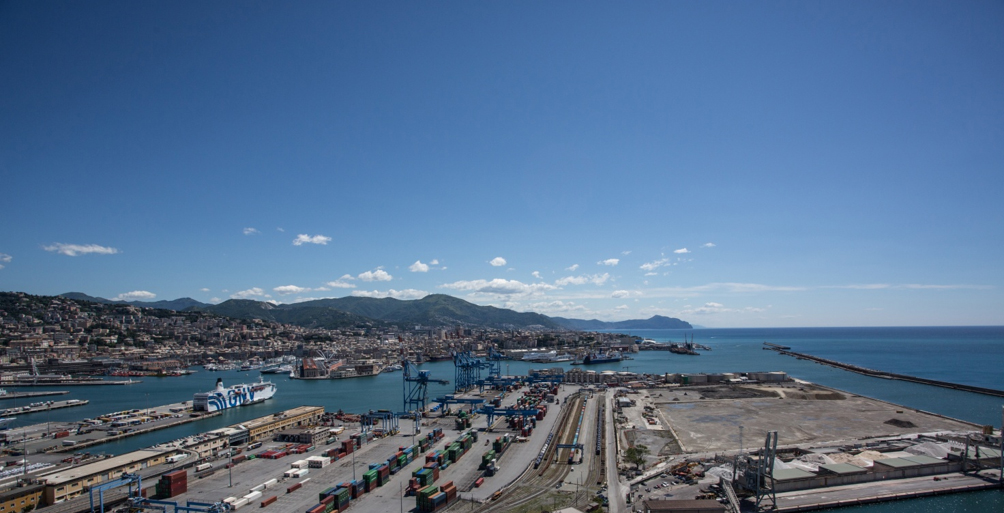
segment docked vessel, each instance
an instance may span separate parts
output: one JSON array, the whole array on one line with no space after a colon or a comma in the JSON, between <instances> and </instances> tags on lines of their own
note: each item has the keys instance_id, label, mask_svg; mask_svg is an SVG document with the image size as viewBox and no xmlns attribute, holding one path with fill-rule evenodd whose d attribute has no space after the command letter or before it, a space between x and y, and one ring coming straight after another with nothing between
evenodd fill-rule
<instances>
[{"instance_id":1,"label":"docked vessel","mask_svg":"<svg viewBox=\"0 0 1004 513\"><path fill-rule=\"evenodd\" d=\"M621 362L624 358L620 352L614 352L599 352L601 353L593 352L586 355L581 362L573 362L573 364L579 364L584 365L608 363Z\"/></svg>"},{"instance_id":2,"label":"docked vessel","mask_svg":"<svg viewBox=\"0 0 1004 513\"><path fill-rule=\"evenodd\" d=\"M260 372L262 374L290 374L293 370L293 364L284 364L278 366L269 368L261 369Z\"/></svg>"},{"instance_id":3,"label":"docked vessel","mask_svg":"<svg viewBox=\"0 0 1004 513\"><path fill-rule=\"evenodd\" d=\"M260 378L258 383L234 385L230 387L224 387L222 378L218 378L214 391L195 394L193 400L193 410L211 412L239 406L244 406L264 401L274 396L277 389L274 383L264 381Z\"/></svg>"},{"instance_id":4,"label":"docked vessel","mask_svg":"<svg viewBox=\"0 0 1004 513\"><path fill-rule=\"evenodd\" d=\"M545 352L533 352L525 354L520 360L525 361L539 363L550 363L572 361L573 357L567 354L563 354L559 355L556 350Z\"/></svg>"}]
</instances>

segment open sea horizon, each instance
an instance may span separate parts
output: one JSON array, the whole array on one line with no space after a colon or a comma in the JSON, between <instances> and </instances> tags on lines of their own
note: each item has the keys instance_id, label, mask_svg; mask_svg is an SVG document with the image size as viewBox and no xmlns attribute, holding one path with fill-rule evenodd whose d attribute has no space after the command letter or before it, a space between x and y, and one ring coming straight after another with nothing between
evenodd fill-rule
<instances>
[{"instance_id":1,"label":"open sea horizon","mask_svg":"<svg viewBox=\"0 0 1004 513\"><path fill-rule=\"evenodd\" d=\"M643 351L622 362L590 366L594 370L617 370L657 374L668 373L786 371L790 376L854 393L979 424L1000 427L1004 398L914 383L870 377L761 349L763 341L791 347L794 351L883 371L1001 390L1004 386L1004 326L968 327L756 328L704 328L684 330L603 330L640 336L661 342L683 341L685 335L713 349L698 356L677 355L662 351ZM227 411L221 416L94 447L89 451L120 454L185 436L241 422L300 405L324 406L327 411L365 412L371 409L403 410L404 389L401 371L364 378L319 381L292 380L282 375L265 375L279 387L276 396L267 402ZM59 399L90 399L87 406L19 416L14 427L51 421L74 421L124 409L153 407L192 399L193 394L210 390L219 376L226 385L258 381L258 371L209 372L195 366L196 374L180 377L144 378L142 383L124 386L66 387L71 393ZM983 511L1004 512L1004 491L992 490L839 509L849 513L871 513ZM456 380L452 362L429 362L419 366L437 379ZM571 369L570 363L543 365L511 360L502 364L506 374L524 374L531 369L558 366ZM429 399L453 393L452 385L429 385Z\"/></svg>"}]
</instances>

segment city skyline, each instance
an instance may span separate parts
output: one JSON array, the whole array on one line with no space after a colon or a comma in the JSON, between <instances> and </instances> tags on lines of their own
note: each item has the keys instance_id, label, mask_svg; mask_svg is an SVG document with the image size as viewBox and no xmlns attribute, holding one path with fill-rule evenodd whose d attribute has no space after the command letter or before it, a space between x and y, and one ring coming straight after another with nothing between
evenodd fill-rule
<instances>
[{"instance_id":1,"label":"city skyline","mask_svg":"<svg viewBox=\"0 0 1004 513\"><path fill-rule=\"evenodd\" d=\"M8 193L0 211L0 290L52 295L74 291L114 299L150 301L190 297L207 303L239 298L286 303L348 295L410 299L443 292L479 304L581 319L622 320L664 315L709 327L1004 325L1003 210L1004 104L1004 7L997 3L763 4L721 3L384 4L77 4L0 4L0 91L0 164Z\"/></svg>"}]
</instances>

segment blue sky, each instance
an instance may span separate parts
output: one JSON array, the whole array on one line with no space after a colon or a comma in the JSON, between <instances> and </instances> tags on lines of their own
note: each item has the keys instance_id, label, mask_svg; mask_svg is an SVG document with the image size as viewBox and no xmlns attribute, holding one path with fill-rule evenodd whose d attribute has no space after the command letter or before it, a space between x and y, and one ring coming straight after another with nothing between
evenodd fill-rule
<instances>
[{"instance_id":1,"label":"blue sky","mask_svg":"<svg viewBox=\"0 0 1004 513\"><path fill-rule=\"evenodd\" d=\"M614 320L666 315L713 327L1004 324L1004 206L1004 6L999 2L908 2L118 2L0 2L0 170L5 192L0 208L0 289L45 294L79 291L108 298L225 300L232 297L288 302L353 294L409 298L444 292L475 302L569 317Z\"/></svg>"}]
</instances>

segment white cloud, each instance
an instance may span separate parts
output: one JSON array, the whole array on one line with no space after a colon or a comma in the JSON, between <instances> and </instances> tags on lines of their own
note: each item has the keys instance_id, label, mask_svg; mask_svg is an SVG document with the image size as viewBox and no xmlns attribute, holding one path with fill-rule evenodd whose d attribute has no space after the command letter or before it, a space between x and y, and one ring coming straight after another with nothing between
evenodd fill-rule
<instances>
[{"instance_id":1,"label":"white cloud","mask_svg":"<svg viewBox=\"0 0 1004 513\"><path fill-rule=\"evenodd\" d=\"M428 272L430 268L428 264L424 264L419 260L418 260L408 268L411 272Z\"/></svg>"},{"instance_id":2,"label":"white cloud","mask_svg":"<svg viewBox=\"0 0 1004 513\"><path fill-rule=\"evenodd\" d=\"M275 229L280 232L285 232L284 228L278 227Z\"/></svg>"},{"instance_id":3,"label":"white cloud","mask_svg":"<svg viewBox=\"0 0 1004 513\"><path fill-rule=\"evenodd\" d=\"M905 284L900 287L907 289L937 289L944 290L967 289L978 289L983 290L992 288L994 287L983 285L953 284L946 285L930 284Z\"/></svg>"},{"instance_id":4,"label":"white cloud","mask_svg":"<svg viewBox=\"0 0 1004 513\"><path fill-rule=\"evenodd\" d=\"M298 246L302 245L305 243L325 245L333 239L327 236L319 235L310 236L305 234L299 234L295 240L294 238L293 245Z\"/></svg>"},{"instance_id":5,"label":"white cloud","mask_svg":"<svg viewBox=\"0 0 1004 513\"><path fill-rule=\"evenodd\" d=\"M243 229L243 234L246 235L251 235L261 233L255 228L251 227L247 227Z\"/></svg>"},{"instance_id":6,"label":"white cloud","mask_svg":"<svg viewBox=\"0 0 1004 513\"><path fill-rule=\"evenodd\" d=\"M440 285L441 288L468 291L475 293L503 296L518 295L530 295L539 293L546 290L553 290L558 287L545 283L539 283L527 284L516 280L494 279L491 281L481 279L477 280L459 281L452 283Z\"/></svg>"},{"instance_id":7,"label":"white cloud","mask_svg":"<svg viewBox=\"0 0 1004 513\"><path fill-rule=\"evenodd\" d=\"M147 300L153 299L157 296L153 292L139 290L120 294L114 300L124 301L128 301Z\"/></svg>"},{"instance_id":8,"label":"white cloud","mask_svg":"<svg viewBox=\"0 0 1004 513\"><path fill-rule=\"evenodd\" d=\"M200 291L203 292L210 292L210 289L208 288L201 288Z\"/></svg>"},{"instance_id":9,"label":"white cloud","mask_svg":"<svg viewBox=\"0 0 1004 513\"><path fill-rule=\"evenodd\" d=\"M438 259L433 259L430 263L430 265L439 265L439 263Z\"/></svg>"},{"instance_id":10,"label":"white cloud","mask_svg":"<svg viewBox=\"0 0 1004 513\"><path fill-rule=\"evenodd\" d=\"M827 288L862 290L906 289L911 290L980 290L992 289L992 286L984 285L958 284L896 284L874 283L872 284L856 284L822 287Z\"/></svg>"},{"instance_id":11,"label":"white cloud","mask_svg":"<svg viewBox=\"0 0 1004 513\"><path fill-rule=\"evenodd\" d=\"M369 282L374 281L389 281L393 279L392 275L388 273L380 268L378 268L374 271L367 271L359 274L358 279Z\"/></svg>"},{"instance_id":12,"label":"white cloud","mask_svg":"<svg viewBox=\"0 0 1004 513\"><path fill-rule=\"evenodd\" d=\"M115 248L102 246L95 244L80 245L74 244L55 243L51 245L42 247L47 251L54 252L68 256L77 256L87 254L116 254L120 251Z\"/></svg>"},{"instance_id":13,"label":"white cloud","mask_svg":"<svg viewBox=\"0 0 1004 513\"><path fill-rule=\"evenodd\" d=\"M702 248L712 248L717 246L713 243L709 242L699 246Z\"/></svg>"},{"instance_id":14,"label":"white cloud","mask_svg":"<svg viewBox=\"0 0 1004 513\"><path fill-rule=\"evenodd\" d=\"M527 311L554 315L552 314L575 312L584 312L589 310L585 306L577 304L573 302L565 302L558 300L555 301L532 303L528 305Z\"/></svg>"},{"instance_id":15,"label":"white cloud","mask_svg":"<svg viewBox=\"0 0 1004 513\"><path fill-rule=\"evenodd\" d=\"M691 251L686 248L679 248L681 249L674 250L674 253L678 254L682 254L691 253L689 252Z\"/></svg>"},{"instance_id":16,"label":"white cloud","mask_svg":"<svg viewBox=\"0 0 1004 513\"><path fill-rule=\"evenodd\" d=\"M621 252L621 254L625 256L629 255L633 252L630 250L626 250Z\"/></svg>"},{"instance_id":17,"label":"white cloud","mask_svg":"<svg viewBox=\"0 0 1004 513\"><path fill-rule=\"evenodd\" d=\"M534 277L538 279L542 279L542 277L539 271L534 271L530 274Z\"/></svg>"},{"instance_id":18,"label":"white cloud","mask_svg":"<svg viewBox=\"0 0 1004 513\"><path fill-rule=\"evenodd\" d=\"M287 285L283 286L280 286L273 288L273 291L281 295L296 294L310 291L310 288L301 287L293 285Z\"/></svg>"},{"instance_id":19,"label":"white cloud","mask_svg":"<svg viewBox=\"0 0 1004 513\"><path fill-rule=\"evenodd\" d=\"M507 262L504 258L500 257L495 257L495 258L490 261L489 260L490 265L497 267L506 266Z\"/></svg>"},{"instance_id":20,"label":"white cloud","mask_svg":"<svg viewBox=\"0 0 1004 513\"><path fill-rule=\"evenodd\" d=\"M564 270L569 271L573 272L578 269L579 265L580 264L574 264Z\"/></svg>"},{"instance_id":21,"label":"white cloud","mask_svg":"<svg viewBox=\"0 0 1004 513\"><path fill-rule=\"evenodd\" d=\"M210 298L209 302L215 304L219 303L221 302L221 298L217 297L212 297L214 298Z\"/></svg>"},{"instance_id":22,"label":"white cloud","mask_svg":"<svg viewBox=\"0 0 1004 513\"><path fill-rule=\"evenodd\" d=\"M611 258L609 259L608 259L597 262L598 265L614 266L618 265L618 264L620 260L616 258Z\"/></svg>"},{"instance_id":23,"label":"white cloud","mask_svg":"<svg viewBox=\"0 0 1004 513\"><path fill-rule=\"evenodd\" d=\"M607 281L610 277L608 273L605 273L601 275L592 275L572 276L561 278L555 281L555 284L559 286L574 285L581 285L589 283L596 285L601 285Z\"/></svg>"},{"instance_id":24,"label":"white cloud","mask_svg":"<svg viewBox=\"0 0 1004 513\"><path fill-rule=\"evenodd\" d=\"M647 271L653 271L656 269L669 263L669 259L664 258L662 259L656 260L652 262L645 263L640 266L640 269Z\"/></svg>"},{"instance_id":25,"label":"white cloud","mask_svg":"<svg viewBox=\"0 0 1004 513\"><path fill-rule=\"evenodd\" d=\"M643 275L645 276L655 276L659 274L660 273L654 272L648 272Z\"/></svg>"},{"instance_id":26,"label":"white cloud","mask_svg":"<svg viewBox=\"0 0 1004 513\"><path fill-rule=\"evenodd\" d=\"M354 280L355 278L350 275L346 274L335 281L331 281L326 283L327 286L334 288L354 288L357 286L354 284L345 282L348 280Z\"/></svg>"},{"instance_id":27,"label":"white cloud","mask_svg":"<svg viewBox=\"0 0 1004 513\"><path fill-rule=\"evenodd\" d=\"M854 284L841 286L837 286L827 287L830 288L854 289L859 290L872 290L887 289L893 286L889 284L877 284Z\"/></svg>"},{"instance_id":28,"label":"white cloud","mask_svg":"<svg viewBox=\"0 0 1004 513\"><path fill-rule=\"evenodd\" d=\"M708 302L701 306L696 308L686 305L680 313L683 315L703 315L726 314L741 314L762 313L766 311L770 306L766 308L753 307L735 308L729 308L720 303L714 302Z\"/></svg>"},{"instance_id":29,"label":"white cloud","mask_svg":"<svg viewBox=\"0 0 1004 513\"><path fill-rule=\"evenodd\" d=\"M258 297L265 297L267 298L272 297L268 294L266 294L264 290L258 287L253 287L253 288L241 291L235 293L230 296L233 299L248 299Z\"/></svg>"},{"instance_id":30,"label":"white cloud","mask_svg":"<svg viewBox=\"0 0 1004 513\"><path fill-rule=\"evenodd\" d=\"M615 290L611 295L612 298L624 298L629 296L630 292L626 290Z\"/></svg>"},{"instance_id":31,"label":"white cloud","mask_svg":"<svg viewBox=\"0 0 1004 513\"><path fill-rule=\"evenodd\" d=\"M629 306L627 305L620 305L616 307L615 306L615 310L625 310L629 309Z\"/></svg>"},{"instance_id":32,"label":"white cloud","mask_svg":"<svg viewBox=\"0 0 1004 513\"><path fill-rule=\"evenodd\" d=\"M7 254L1 253L0 254L0 262L7 263L11 262L12 260L12 256Z\"/></svg>"},{"instance_id":33,"label":"white cloud","mask_svg":"<svg viewBox=\"0 0 1004 513\"><path fill-rule=\"evenodd\" d=\"M398 290L390 289L387 292L375 290L372 291L358 290L352 292L352 296L360 297L383 298L390 297L392 298L405 300L412 299L420 299L430 294L425 291L413 289Z\"/></svg>"}]
</instances>

